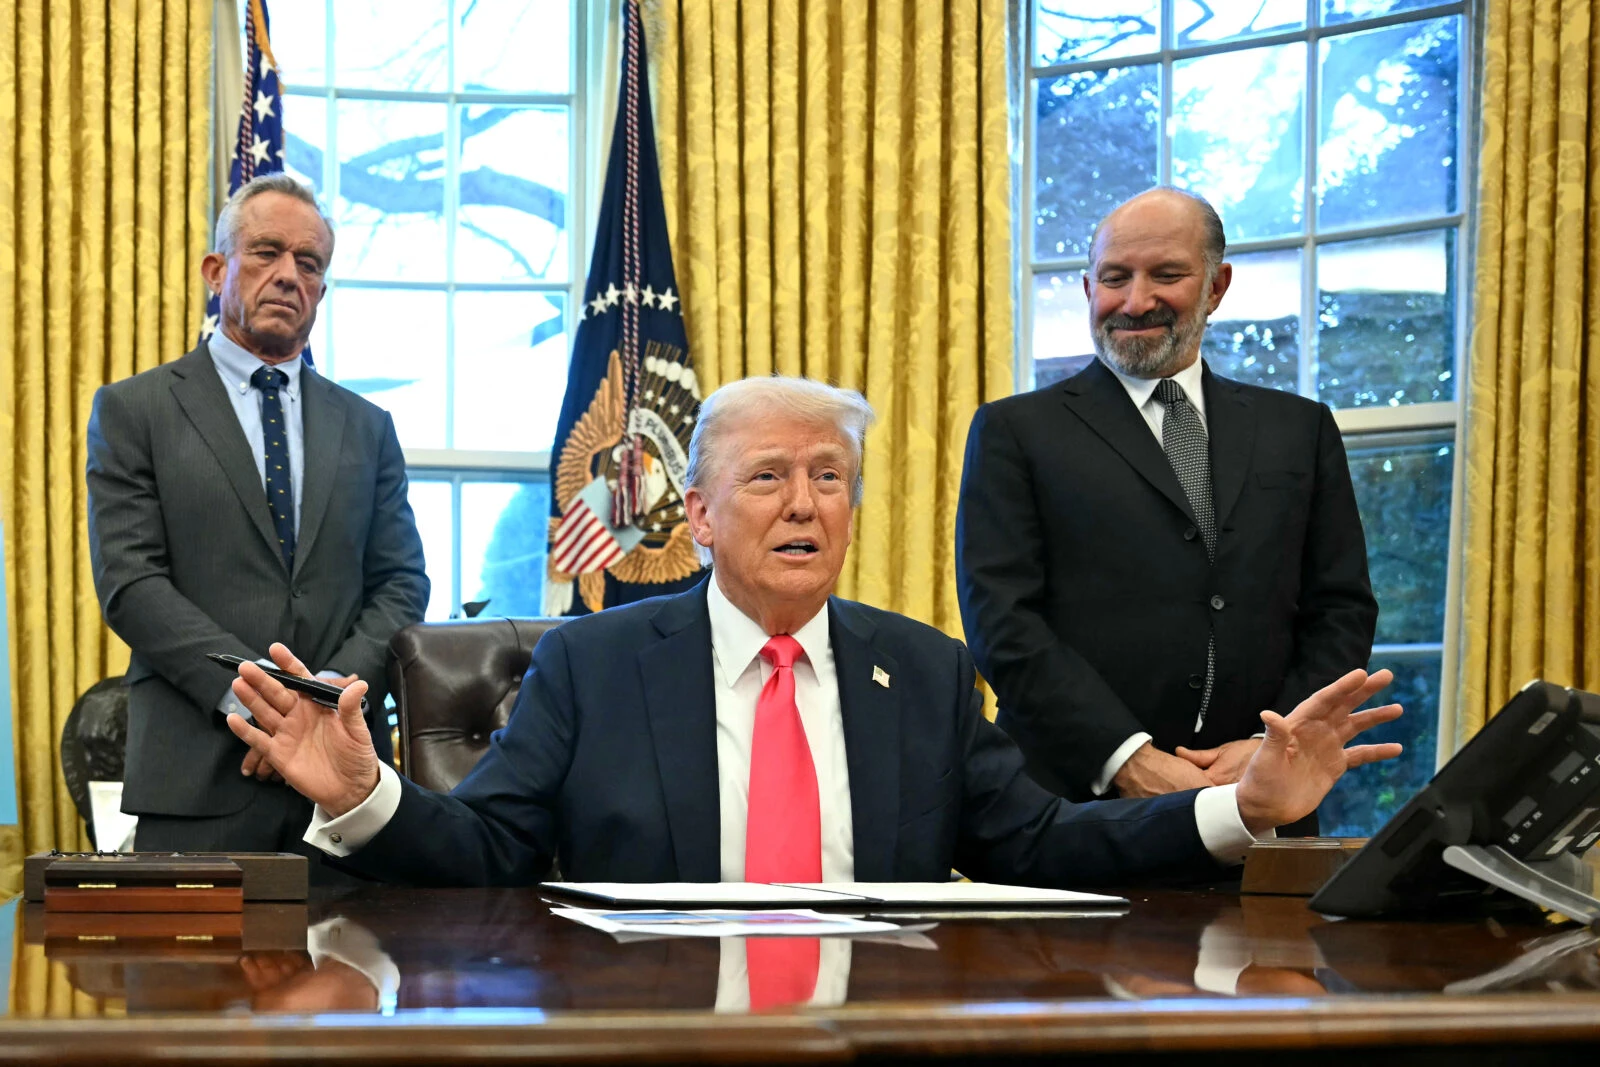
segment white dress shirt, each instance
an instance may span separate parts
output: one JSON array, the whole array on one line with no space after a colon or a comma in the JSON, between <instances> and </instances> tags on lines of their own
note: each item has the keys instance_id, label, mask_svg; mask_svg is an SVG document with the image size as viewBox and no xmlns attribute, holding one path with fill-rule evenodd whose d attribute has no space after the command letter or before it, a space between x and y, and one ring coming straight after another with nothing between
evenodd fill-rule
<instances>
[{"instance_id":1,"label":"white dress shirt","mask_svg":"<svg viewBox=\"0 0 1600 1067\"><path fill-rule=\"evenodd\" d=\"M1134 405L1153 433L1158 444L1162 443L1162 432L1166 406L1156 400L1154 393L1161 379L1139 378L1123 374L1106 361L1102 361L1124 387ZM1141 731L1131 735L1115 749L1103 766L1100 776L1090 785L1095 795L1103 795L1110 787L1112 780L1132 755L1153 738L1149 733ZM1208 429L1203 391L1203 360L1196 358L1189 366L1170 376L1183 390L1186 399L1199 415L1203 429Z\"/></svg>"},{"instance_id":2,"label":"white dress shirt","mask_svg":"<svg viewBox=\"0 0 1600 1067\"><path fill-rule=\"evenodd\" d=\"M720 880L743 882L750 754L757 697L772 668L758 653L769 638L762 628L727 600L713 574L708 589L715 687L720 815ZM853 821L842 719L826 606L793 635L806 655L795 663L796 701L817 774L822 827L822 880L853 881ZM331 855L345 857L369 842L395 814L402 794L398 775L390 765L379 762L379 783L364 802L336 819L318 805L303 840ZM1236 785L1200 789L1195 801L1197 830L1204 846L1220 864L1238 864L1255 839L1243 824L1234 794Z\"/></svg>"}]
</instances>

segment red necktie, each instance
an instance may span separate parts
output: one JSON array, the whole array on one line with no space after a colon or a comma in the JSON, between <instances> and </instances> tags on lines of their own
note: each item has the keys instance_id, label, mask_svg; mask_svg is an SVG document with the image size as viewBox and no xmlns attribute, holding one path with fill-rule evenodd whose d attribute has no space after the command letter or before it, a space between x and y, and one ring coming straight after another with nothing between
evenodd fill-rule
<instances>
[{"instance_id":1,"label":"red necktie","mask_svg":"<svg viewBox=\"0 0 1600 1067\"><path fill-rule=\"evenodd\" d=\"M814 994L820 966L820 938L792 936L745 937L750 1005L752 1012L790 1005L802 1005L809 1002Z\"/></svg>"},{"instance_id":2,"label":"red necktie","mask_svg":"<svg viewBox=\"0 0 1600 1067\"><path fill-rule=\"evenodd\" d=\"M747 818L745 880L753 882L821 882L820 805L815 770L796 703L793 664L803 650L791 635L772 636L760 653L774 668L758 698L752 744Z\"/></svg>"}]
</instances>

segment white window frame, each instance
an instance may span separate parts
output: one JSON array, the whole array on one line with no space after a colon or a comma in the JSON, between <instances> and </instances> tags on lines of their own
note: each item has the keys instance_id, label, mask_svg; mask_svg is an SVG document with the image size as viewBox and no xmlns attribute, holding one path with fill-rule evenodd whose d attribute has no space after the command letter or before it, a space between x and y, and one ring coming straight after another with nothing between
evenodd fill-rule
<instances>
[{"instance_id":1,"label":"white window frame","mask_svg":"<svg viewBox=\"0 0 1600 1067\"><path fill-rule=\"evenodd\" d=\"M604 175L604 158L590 149L607 141L603 125L610 120L589 103L606 101L605 78L615 79L615 63L606 64L608 50L614 54L616 0L570 0L569 91L562 93L518 93L457 90L455 77L457 9L466 0L444 0L449 90L434 92L340 88L336 86L338 25L334 17L337 0L325 0L325 86L284 85L284 96L322 99L326 108L321 199L331 207L339 195L338 102L342 100L414 102L446 105L446 173L444 219L447 234L445 282L410 282L339 278L336 257L320 313L329 351L316 353L327 375L337 376L338 352L331 347L337 304L331 299L338 289L445 292L446 440L454 440L455 294L459 292L559 293L564 296L563 327L570 347L582 305L594 225L590 205L597 202ZM459 189L458 134L462 105L555 106L568 108L567 280L563 282L460 282L455 280L455 239ZM463 603L461 547L461 486L469 481L550 481L551 454L548 450L502 451L403 448L409 478L452 484L452 556L449 567L452 612ZM441 568L430 568L438 578Z\"/></svg>"},{"instance_id":2,"label":"white window frame","mask_svg":"<svg viewBox=\"0 0 1600 1067\"><path fill-rule=\"evenodd\" d=\"M1374 645L1373 656L1391 662L1437 654L1441 660L1437 763L1440 767L1454 751L1459 651L1464 421L1461 414L1469 386L1467 355L1471 321L1472 235L1476 188L1477 45L1482 25L1481 0L1455 0L1324 27L1318 24L1321 0L1306 0L1305 28L1176 48L1175 0L1161 0L1158 48L1132 54L1064 64L1039 65L1036 41L1037 0L1024 0L1025 54L1017 66L1025 83L1019 96L1024 111L1015 246L1021 269L1015 386L1019 391L1034 388L1033 307L1039 275L1080 272L1087 267L1087 256L1034 258L1035 153L1039 83L1067 74L1152 64L1161 68L1157 182L1172 182L1173 105L1172 74L1176 61L1288 43L1307 42L1304 119L1304 234L1265 240L1229 241L1228 255L1300 249L1302 276L1299 388L1301 395L1316 396L1317 314L1317 255L1321 246L1338 242L1455 228L1453 268L1457 295L1453 378L1456 399L1450 401L1335 409L1334 416L1349 448L1426 440L1454 444L1443 632L1439 642ZM1461 67L1456 106L1459 150L1457 211L1389 224L1319 230L1317 223L1317 153L1319 146L1319 42L1324 39L1454 15L1461 15Z\"/></svg>"}]
</instances>

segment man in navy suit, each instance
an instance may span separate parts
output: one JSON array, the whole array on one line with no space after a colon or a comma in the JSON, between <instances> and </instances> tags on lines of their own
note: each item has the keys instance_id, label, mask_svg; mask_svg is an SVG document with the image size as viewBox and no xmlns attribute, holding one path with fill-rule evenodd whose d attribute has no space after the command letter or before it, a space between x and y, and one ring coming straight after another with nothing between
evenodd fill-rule
<instances>
[{"instance_id":1,"label":"man in navy suit","mask_svg":"<svg viewBox=\"0 0 1600 1067\"><path fill-rule=\"evenodd\" d=\"M860 456L872 412L859 394L800 379L768 378L732 382L705 400L691 446L685 498L692 533L713 562L712 578L692 590L572 620L539 642L510 721L473 772L447 797L405 782L375 756L358 709L364 683L349 686L336 713L316 706L245 663L233 687L268 733L235 716L233 731L317 807L306 839L371 877L435 885L527 884L544 877L554 859L567 878L584 881L944 881L952 867L975 879L1051 886L1103 884L1216 873L1219 863L1236 862L1256 835L1312 811L1345 768L1398 754L1398 745L1344 746L1363 729L1399 716L1399 707L1353 711L1391 677L1354 670L1284 717L1264 712L1267 740L1238 783L1148 799L1072 804L1033 783L1013 742L982 716L971 660L960 643L921 623L833 596L861 493ZM279 666L300 673L304 667L281 645L272 649Z\"/></svg>"}]
</instances>

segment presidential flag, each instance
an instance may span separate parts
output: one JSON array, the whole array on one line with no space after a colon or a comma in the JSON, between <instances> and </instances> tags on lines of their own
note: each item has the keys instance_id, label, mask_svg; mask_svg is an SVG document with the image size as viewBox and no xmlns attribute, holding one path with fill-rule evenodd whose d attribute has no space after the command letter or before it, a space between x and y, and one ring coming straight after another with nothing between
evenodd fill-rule
<instances>
[{"instance_id":1,"label":"presidential flag","mask_svg":"<svg viewBox=\"0 0 1600 1067\"><path fill-rule=\"evenodd\" d=\"M243 93L237 132L229 172L229 196L255 176L284 170L284 137L281 84L271 48L266 0L250 0L246 14L245 34L246 46ZM213 293L209 297L199 339L207 341L220 324L220 295ZM309 345L302 355L306 363L312 363Z\"/></svg>"},{"instance_id":2,"label":"presidential flag","mask_svg":"<svg viewBox=\"0 0 1600 1067\"><path fill-rule=\"evenodd\" d=\"M648 89L644 42L638 0L623 4L623 46L618 101L595 242L553 450L550 533L545 602L546 615L580 614L690 587L700 578L700 561L685 519L683 500L688 444L699 411L700 389L688 347L669 246Z\"/></svg>"}]
</instances>

